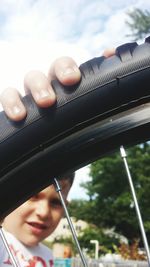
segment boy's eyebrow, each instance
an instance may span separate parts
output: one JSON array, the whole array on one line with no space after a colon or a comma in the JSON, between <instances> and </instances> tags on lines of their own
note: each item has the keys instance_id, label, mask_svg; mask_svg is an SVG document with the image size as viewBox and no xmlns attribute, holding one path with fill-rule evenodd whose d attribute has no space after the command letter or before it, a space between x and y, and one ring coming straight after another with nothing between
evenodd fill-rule
<instances>
[{"instance_id":1,"label":"boy's eyebrow","mask_svg":"<svg viewBox=\"0 0 150 267\"><path fill-rule=\"evenodd\" d=\"M33 195L31 198L31 199L38 196L39 197L43 197L45 195L44 192L41 191L39 192L38 193Z\"/></svg>"},{"instance_id":2,"label":"boy's eyebrow","mask_svg":"<svg viewBox=\"0 0 150 267\"><path fill-rule=\"evenodd\" d=\"M59 197L57 198L57 197L52 199L49 201L54 202L61 203L61 199L60 201Z\"/></svg>"}]
</instances>

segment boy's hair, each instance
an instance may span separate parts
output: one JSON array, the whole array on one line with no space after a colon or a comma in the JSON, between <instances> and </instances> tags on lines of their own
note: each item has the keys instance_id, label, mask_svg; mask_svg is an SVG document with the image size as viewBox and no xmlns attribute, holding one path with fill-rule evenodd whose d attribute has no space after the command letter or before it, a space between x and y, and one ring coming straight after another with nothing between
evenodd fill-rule
<instances>
[{"instance_id":1,"label":"boy's hair","mask_svg":"<svg viewBox=\"0 0 150 267\"><path fill-rule=\"evenodd\" d=\"M70 188L72 186L75 176L75 172L69 172L71 173L67 173L61 177L59 178L62 180L68 180L69 184L70 182Z\"/></svg>"}]
</instances>

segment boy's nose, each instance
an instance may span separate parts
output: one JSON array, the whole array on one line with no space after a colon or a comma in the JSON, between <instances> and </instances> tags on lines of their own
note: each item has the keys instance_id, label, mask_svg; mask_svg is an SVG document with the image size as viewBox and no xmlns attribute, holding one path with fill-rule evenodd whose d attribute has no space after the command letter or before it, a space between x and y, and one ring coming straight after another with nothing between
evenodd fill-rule
<instances>
[{"instance_id":1,"label":"boy's nose","mask_svg":"<svg viewBox=\"0 0 150 267\"><path fill-rule=\"evenodd\" d=\"M41 218L44 219L48 218L49 216L50 218L50 208L47 202L45 201L42 201L38 202L36 209L36 215Z\"/></svg>"}]
</instances>

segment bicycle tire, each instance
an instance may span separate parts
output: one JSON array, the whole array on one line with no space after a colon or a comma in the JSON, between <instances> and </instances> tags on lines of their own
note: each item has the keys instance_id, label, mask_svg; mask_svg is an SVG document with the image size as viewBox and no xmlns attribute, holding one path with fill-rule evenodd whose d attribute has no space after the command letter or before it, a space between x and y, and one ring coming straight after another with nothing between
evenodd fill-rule
<instances>
[{"instance_id":1,"label":"bicycle tire","mask_svg":"<svg viewBox=\"0 0 150 267\"><path fill-rule=\"evenodd\" d=\"M28 111L27 117L19 123L13 122L7 118L4 112L0 112L0 149L1 153L0 158L0 204L0 218L3 218L35 193L52 183L54 177L61 177L111 152L121 145L127 146L148 140L150 127L150 53L150 37L147 37L144 44L130 43L124 44L116 49L116 54L108 58L103 57L95 58L86 62L80 66L82 77L81 81L77 85L68 87L61 84L56 80L52 82L52 84L57 96L57 102L53 107L46 109L41 109L36 106L31 96L24 96L23 101Z\"/></svg>"}]
</instances>

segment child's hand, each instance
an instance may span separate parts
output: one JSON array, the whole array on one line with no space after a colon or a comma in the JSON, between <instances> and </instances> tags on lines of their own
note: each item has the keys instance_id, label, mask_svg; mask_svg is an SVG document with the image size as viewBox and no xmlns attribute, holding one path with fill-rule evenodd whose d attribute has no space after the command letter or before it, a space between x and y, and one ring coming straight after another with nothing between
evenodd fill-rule
<instances>
[{"instance_id":1,"label":"child's hand","mask_svg":"<svg viewBox=\"0 0 150 267\"><path fill-rule=\"evenodd\" d=\"M73 59L68 57L63 57L56 60L52 65L48 73L48 76L45 76L42 72L38 71L32 71L28 73L25 77L24 82L25 92L28 93L30 92L38 106L45 108L50 106L54 104L56 100L56 96L52 88L51 84L51 80L57 78L62 84L67 85L72 85L76 83L80 80L81 76L79 69ZM15 121L18 121L22 119L26 116L26 109L21 100L19 92L14 88L6 88L0 96L0 100L4 110L9 118Z\"/></svg>"},{"instance_id":2,"label":"child's hand","mask_svg":"<svg viewBox=\"0 0 150 267\"><path fill-rule=\"evenodd\" d=\"M45 76L42 72L38 71L32 71L28 73L25 77L24 82L24 86L26 94L31 93L35 101L39 107L45 108L50 106L54 104L56 100L56 96L51 85L51 81L56 78L64 85L71 85L75 84L80 81L81 75L80 71L75 62L72 58L67 57L63 57L57 59L52 65L48 73L48 76ZM2 105L4 110L9 118L15 121L18 121L22 119L26 116L26 109L21 100L19 92L14 88L6 88L0 96L0 101ZM103 54L106 58L115 54L115 49L106 49Z\"/></svg>"}]
</instances>

